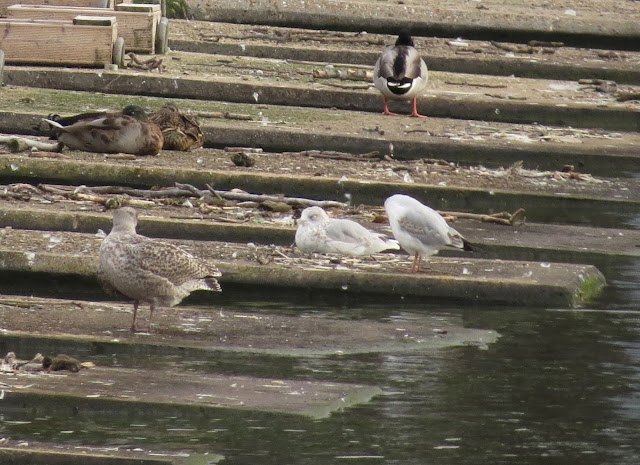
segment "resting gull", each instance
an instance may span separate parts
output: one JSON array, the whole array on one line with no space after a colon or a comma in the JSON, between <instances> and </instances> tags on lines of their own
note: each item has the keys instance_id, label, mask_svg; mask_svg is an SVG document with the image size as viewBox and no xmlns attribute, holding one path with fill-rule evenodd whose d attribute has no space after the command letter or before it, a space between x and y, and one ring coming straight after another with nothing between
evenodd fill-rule
<instances>
[{"instance_id":1,"label":"resting gull","mask_svg":"<svg viewBox=\"0 0 640 465\"><path fill-rule=\"evenodd\" d=\"M303 210L301 217L297 222L298 226L295 237L295 243L300 250L307 253L317 252L322 253L336 253L353 256L364 256L388 250L399 250L399 244L394 240L388 239L383 235L370 231L358 223L347 219L331 219L321 207L313 206Z\"/></svg>"},{"instance_id":2,"label":"resting gull","mask_svg":"<svg viewBox=\"0 0 640 465\"><path fill-rule=\"evenodd\" d=\"M138 221L136 211L130 207L123 207L114 211L112 230L103 241L100 248L98 277L107 288L114 289L128 298L134 300L134 309L131 330L137 332L136 323L137 311L140 302L149 302L150 308L148 330L151 331L151 320L156 306L175 306L194 290L222 291L216 278L222 275L215 266L207 264L185 251L174 245L137 234L136 229Z\"/></svg>"},{"instance_id":3,"label":"resting gull","mask_svg":"<svg viewBox=\"0 0 640 465\"><path fill-rule=\"evenodd\" d=\"M471 244L464 239L462 235L449 225L439 213L408 195L396 194L386 199L384 206L387 213L393 234L403 249L415 257L411 272L416 272L420 270L423 257L432 255L444 247L449 247L472 250Z\"/></svg>"}]
</instances>

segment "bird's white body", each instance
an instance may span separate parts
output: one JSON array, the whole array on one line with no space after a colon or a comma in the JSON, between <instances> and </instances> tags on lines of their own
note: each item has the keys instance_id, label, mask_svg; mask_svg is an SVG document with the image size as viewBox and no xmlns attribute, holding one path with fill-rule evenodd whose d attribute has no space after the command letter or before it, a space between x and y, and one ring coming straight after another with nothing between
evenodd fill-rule
<instances>
[{"instance_id":1,"label":"bird's white body","mask_svg":"<svg viewBox=\"0 0 640 465\"><path fill-rule=\"evenodd\" d=\"M369 230L358 223L347 219L331 219L321 207L309 207L304 210L298 222L295 238L296 246L305 253L334 253L352 256L365 256L388 250L399 250L399 245L396 240L387 239L384 235Z\"/></svg>"},{"instance_id":2,"label":"bird's white body","mask_svg":"<svg viewBox=\"0 0 640 465\"><path fill-rule=\"evenodd\" d=\"M387 213L393 234L402 248L410 254L415 256L414 269L418 260L434 254L444 247L450 247L464 249L466 242L460 233L450 226L439 213L410 196L399 194L387 198L384 205Z\"/></svg>"},{"instance_id":3,"label":"bird's white body","mask_svg":"<svg viewBox=\"0 0 640 465\"><path fill-rule=\"evenodd\" d=\"M385 97L395 100L410 100L419 96L422 91L426 86L428 81L428 69L426 64L414 47L410 46L397 46L393 45L386 48L377 61L374 68L374 85ZM398 66L393 66L397 63L403 63Z\"/></svg>"},{"instance_id":4,"label":"bird's white body","mask_svg":"<svg viewBox=\"0 0 640 465\"><path fill-rule=\"evenodd\" d=\"M382 94L384 98L384 115L395 115L388 110L388 99L399 100L411 100L413 105L412 116L417 117L423 117L417 111L417 98L426 86L428 81L428 67L414 46L413 40L407 31L400 33L395 45L387 47L382 53L374 66L373 81L375 86Z\"/></svg>"}]
</instances>

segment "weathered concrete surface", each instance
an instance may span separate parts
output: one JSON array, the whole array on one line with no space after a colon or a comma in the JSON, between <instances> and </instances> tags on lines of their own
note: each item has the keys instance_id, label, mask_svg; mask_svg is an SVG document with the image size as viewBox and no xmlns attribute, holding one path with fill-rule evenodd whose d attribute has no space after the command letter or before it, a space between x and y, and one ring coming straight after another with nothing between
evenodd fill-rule
<instances>
[{"instance_id":1,"label":"weathered concrete surface","mask_svg":"<svg viewBox=\"0 0 640 465\"><path fill-rule=\"evenodd\" d=\"M636 171L640 157L640 136L636 133L622 133L591 129L558 128L538 125L519 125L495 122L488 123L436 118L391 118L376 114L325 109L284 106L243 104L197 100L182 100L179 108L197 113L230 112L245 115L251 120L245 121L201 117L207 147L250 146L276 151L317 150L338 150L354 153L376 151L398 159L443 158L451 162L492 167L524 161L526 167L555 170L572 163L578 170L596 175L627 176ZM84 93L6 86L0 96L0 103L11 112L0 112L0 132L32 134L44 116L50 113L67 114L104 108L116 111L131 103L136 103L155 109L165 102L163 98Z\"/></svg>"},{"instance_id":2,"label":"weathered concrete surface","mask_svg":"<svg viewBox=\"0 0 640 465\"><path fill-rule=\"evenodd\" d=\"M111 408L152 409L159 411L197 408L205 416L220 408L244 411L257 411L306 416L315 419L326 418L332 413L369 400L383 392L379 387L340 383L256 378L252 377L197 374L166 369L158 370L97 367L83 370L76 374L46 373L6 376L0 378L5 383L3 404L4 408L33 408L40 414L58 410L68 410L74 405L78 411L99 411Z\"/></svg>"},{"instance_id":3,"label":"weathered concrete surface","mask_svg":"<svg viewBox=\"0 0 640 465\"><path fill-rule=\"evenodd\" d=\"M482 248L474 256L510 258L534 260L543 255L547 261L556 261L550 258L563 252L563 259L575 263L588 263L592 260L601 261L640 257L640 230L567 225L526 223L512 227L469 220L460 220L455 223L455 228ZM260 223L230 224L207 218L184 218L177 220L170 218L185 213L183 208L157 206L153 210L153 216L146 216L146 212L140 212L139 232L150 237L243 243L253 242L258 244L288 246L294 243L295 228L283 226L264 217ZM107 212L88 212L84 209L62 210L59 203L43 208L25 208L14 203L0 201L0 227L35 230L79 232L91 234L99 230L108 231L111 226L111 214ZM368 223L369 228L376 226Z\"/></svg>"},{"instance_id":4,"label":"weathered concrete surface","mask_svg":"<svg viewBox=\"0 0 640 465\"><path fill-rule=\"evenodd\" d=\"M328 257L309 259L287 255L290 251L275 253L269 248L264 249L220 243L189 241L179 241L197 256L216 262L223 273L221 284L238 284L261 287L265 289L290 288L397 296L414 296L442 300L534 306L576 306L590 300L599 294L606 280L594 266L461 258L432 258L424 272L417 274L407 274L410 260L406 255L381 254L374 263L355 259L345 259L333 265ZM51 235L35 232L3 229L1 233L0 268L6 272L25 272L93 278L97 265L98 248L101 239L93 235L59 232L52 241ZM262 265L252 263L255 259L268 264Z\"/></svg>"},{"instance_id":5,"label":"weathered concrete surface","mask_svg":"<svg viewBox=\"0 0 640 465\"><path fill-rule=\"evenodd\" d=\"M87 446L77 446L57 443L53 444L33 441L19 441L13 440L0 445L0 460L3 465L142 465L205 465L218 463L225 457L214 453L202 454L179 452L156 452L125 450L126 448Z\"/></svg>"},{"instance_id":6,"label":"weathered concrete surface","mask_svg":"<svg viewBox=\"0 0 640 465\"><path fill-rule=\"evenodd\" d=\"M415 46L423 52L423 56L430 70L474 74L497 75L574 81L591 78L612 80L619 84L640 84L640 72L635 65L640 58L636 51L613 52L600 49L578 48L543 42L534 46L502 42L496 46L488 41L470 40L466 37L459 41L435 37L414 37ZM397 36L386 34L365 34L270 26L257 31L255 25L250 25L190 20L172 20L169 45L173 51L181 51L236 56L249 56L287 60L294 60L371 66L377 59L383 46L394 43Z\"/></svg>"},{"instance_id":7,"label":"weathered concrete surface","mask_svg":"<svg viewBox=\"0 0 640 465\"><path fill-rule=\"evenodd\" d=\"M505 37L527 41L533 39L561 40L588 45L633 47L632 43L640 34L640 28L633 18L639 12L635 3L608 2L601 0L577 5L571 2L555 2L551 4L540 0L533 2L515 1L507 5L497 0L483 1L480 6L475 2L459 2L454 5L445 1L424 3L419 0L408 0L399 5L395 1L320 0L310 4L303 0L282 2L239 0L230 4L222 0L199 0L190 3L192 13L195 19L212 21L275 25L351 31L385 32L409 29L417 35L436 35L442 37L498 38ZM573 8L576 15L567 14L565 10Z\"/></svg>"},{"instance_id":8,"label":"weathered concrete surface","mask_svg":"<svg viewBox=\"0 0 640 465\"><path fill-rule=\"evenodd\" d=\"M17 339L23 340L22 345L26 347L26 340L38 341L37 347L71 344L102 348L109 353L129 354L142 353L151 355L166 354L182 355L188 348L193 357L200 359L210 358L212 353L221 354L236 352L252 354L267 354L290 357L392 352L427 351L456 346L473 345L484 347L496 341L499 335L494 331L470 328L465 328L460 317L433 315L414 315L389 321L355 320L339 320L316 315L290 316L267 313L252 313L229 311L211 299L206 307L191 307L185 304L172 308L160 308L154 314L153 333L131 333L132 304L126 303L96 302L13 296L0 297L0 311L3 333L2 350L16 350ZM141 327L145 327L148 310L143 306L140 311L139 322Z\"/></svg>"},{"instance_id":9,"label":"weathered concrete surface","mask_svg":"<svg viewBox=\"0 0 640 465\"><path fill-rule=\"evenodd\" d=\"M475 211L492 212L511 211L524 207L530 220L541 222L581 223L596 226L617 226L625 221L630 222L640 214L640 190L624 187L619 183L610 184L612 191L605 188L594 193L589 192L589 186L583 184L579 192L563 192L564 185L547 193L540 193L541 188L532 185L527 191L511 191L498 188L453 187L439 183L431 184L380 181L323 176L285 174L242 170L220 170L197 168L179 168L175 165L155 163L158 157L141 159L130 162L120 160L105 162L103 156L92 154L86 161L52 158L37 158L19 154L0 157L0 178L7 182L56 182L74 185L93 184L121 185L139 187L172 186L177 182L190 184L203 189L208 183L221 190L242 189L248 192L344 201L348 198L353 204L381 205L388 196L401 192L423 200L434 208L446 210L469 211L472 206ZM198 155L179 154L181 158L195 160ZM555 209L547 208L551 203Z\"/></svg>"},{"instance_id":10,"label":"weathered concrete surface","mask_svg":"<svg viewBox=\"0 0 640 465\"><path fill-rule=\"evenodd\" d=\"M131 70L104 71L34 67L6 67L4 81L11 85L125 94L156 96L170 98L215 100L245 103L331 108L379 113L381 109L380 93L371 85L365 90L352 90L331 86L331 81L314 80L311 75L313 67L309 65L274 64L272 60L237 58L233 61L245 60L245 68L264 68L268 71L259 78L246 71L238 72L237 67L244 67L241 63L228 70L219 69L220 75L213 77L195 73L203 67L217 65L217 59L228 61L227 57L204 56L182 53L179 62L180 69L170 70L160 75L142 74ZM531 124L535 123L586 128L598 128L621 131L637 131L640 127L640 117L636 109L607 95L591 91L583 96L576 82L549 81L507 77L474 77L475 85L468 85L469 77L449 74L440 76L438 72L434 72L428 88L419 100L420 113L435 117ZM569 98L554 90L553 85L575 90ZM283 75L300 74L295 79L269 75L274 67ZM195 69L184 75L191 60ZM477 86L498 86L487 91ZM399 104L398 108L406 109L406 105Z\"/></svg>"}]
</instances>

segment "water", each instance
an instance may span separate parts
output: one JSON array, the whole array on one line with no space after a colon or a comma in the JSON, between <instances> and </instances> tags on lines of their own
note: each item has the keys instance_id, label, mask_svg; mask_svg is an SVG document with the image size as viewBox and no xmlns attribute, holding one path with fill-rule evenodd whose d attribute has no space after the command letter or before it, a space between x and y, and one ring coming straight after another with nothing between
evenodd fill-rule
<instances>
[{"instance_id":1,"label":"water","mask_svg":"<svg viewBox=\"0 0 640 465\"><path fill-rule=\"evenodd\" d=\"M158 451L189 451L222 453L229 464L452 464L595 464L638 465L640 454L640 262L626 262L603 270L611 283L601 301L587 309L458 308L426 306L418 304L388 307L377 304L359 306L349 301L344 307L272 306L264 311L332 313L344 318L374 318L405 317L421 312L462 315L466 326L496 329L503 336L486 350L462 347L424 353L292 358L239 356L221 360L221 353L205 360L158 357L142 361L148 364L175 364L194 372L232 372L240 374L378 384L386 392L369 403L333 414L329 419L312 420L295 416L221 410L213 417L192 412L179 412L168 415L136 410L105 412L99 415L70 411L62 413L6 411L0 415L0 435L18 440L87 444ZM124 355L115 358L106 355L95 359L104 364L128 365L142 362ZM238 308L255 311L254 303L238 303Z\"/></svg>"}]
</instances>

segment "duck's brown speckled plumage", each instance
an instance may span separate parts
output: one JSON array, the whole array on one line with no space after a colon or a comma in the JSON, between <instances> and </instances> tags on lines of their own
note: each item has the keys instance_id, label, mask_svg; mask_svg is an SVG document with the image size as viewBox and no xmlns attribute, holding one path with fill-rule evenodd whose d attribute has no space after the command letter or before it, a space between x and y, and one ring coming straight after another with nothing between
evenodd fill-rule
<instances>
[{"instance_id":1,"label":"duck's brown speckled plumage","mask_svg":"<svg viewBox=\"0 0 640 465\"><path fill-rule=\"evenodd\" d=\"M134 316L131 330L136 331L136 315L139 302L149 302L151 309L149 324L149 331L151 327L151 317L156 306L175 306L194 290L222 291L216 278L222 275L214 265L207 264L172 244L142 236L136 233L137 217L135 210L130 207L122 207L114 212L113 228L100 247L99 268L98 277L108 288L112 288L127 297L134 300Z\"/></svg>"},{"instance_id":2,"label":"duck's brown speckled plumage","mask_svg":"<svg viewBox=\"0 0 640 465\"><path fill-rule=\"evenodd\" d=\"M204 135L201 130L198 122L195 117L180 112L175 104L169 103L156 112L149 120L153 122L162 130L164 138L164 144L163 148L166 150L189 151L201 147L204 142Z\"/></svg>"},{"instance_id":3,"label":"duck's brown speckled plumage","mask_svg":"<svg viewBox=\"0 0 640 465\"><path fill-rule=\"evenodd\" d=\"M163 147L163 134L159 127L147 119L143 109L137 106L132 105L125 108L123 112L102 114L98 113L83 114L72 117L46 121L53 126L58 140L70 149L101 153L125 153L137 155L156 155Z\"/></svg>"}]
</instances>

